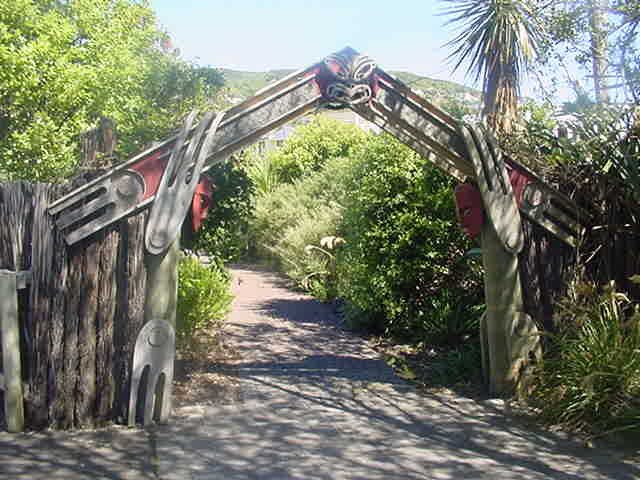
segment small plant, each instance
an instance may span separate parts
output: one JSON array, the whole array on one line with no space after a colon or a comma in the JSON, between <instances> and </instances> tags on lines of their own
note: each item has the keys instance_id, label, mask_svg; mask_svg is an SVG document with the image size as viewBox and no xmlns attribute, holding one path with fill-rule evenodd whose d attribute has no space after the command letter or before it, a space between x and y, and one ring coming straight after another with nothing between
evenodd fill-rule
<instances>
[{"instance_id":1,"label":"small plant","mask_svg":"<svg viewBox=\"0 0 640 480\"><path fill-rule=\"evenodd\" d=\"M248 150L244 157L245 170L254 187L255 191L257 195L264 195L268 194L277 188L282 182L280 174L271 156L267 155L261 155L255 150Z\"/></svg>"},{"instance_id":2,"label":"small plant","mask_svg":"<svg viewBox=\"0 0 640 480\"><path fill-rule=\"evenodd\" d=\"M222 321L229 311L233 297L230 290L230 277L222 265L214 263L209 266L202 265L196 257L186 256L179 261L179 276L176 332L178 343L184 346L188 345L197 330Z\"/></svg>"},{"instance_id":3,"label":"small plant","mask_svg":"<svg viewBox=\"0 0 640 480\"><path fill-rule=\"evenodd\" d=\"M632 305L626 296L616 291L612 282L600 292L593 284L580 283L570 288L568 296L559 303L561 322L560 331L552 336L547 356L539 368L533 394L534 400L539 404L544 418L550 422L600 435L623 431L640 432L640 313L637 305Z\"/></svg>"},{"instance_id":4,"label":"small plant","mask_svg":"<svg viewBox=\"0 0 640 480\"><path fill-rule=\"evenodd\" d=\"M336 297L337 293L336 288L336 256L331 252L346 242L342 237L332 235L324 237L320 240L320 246L310 244L306 245L304 249L306 255L316 258L320 268L307 274L300 282L303 287L321 300L328 300Z\"/></svg>"}]
</instances>

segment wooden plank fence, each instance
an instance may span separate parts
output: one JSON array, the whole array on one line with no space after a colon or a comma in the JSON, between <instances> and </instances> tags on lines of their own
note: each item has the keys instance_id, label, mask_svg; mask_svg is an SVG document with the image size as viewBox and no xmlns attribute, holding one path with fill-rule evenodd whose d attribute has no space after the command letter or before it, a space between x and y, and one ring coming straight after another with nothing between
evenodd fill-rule
<instances>
[{"instance_id":1,"label":"wooden plank fence","mask_svg":"<svg viewBox=\"0 0 640 480\"><path fill-rule=\"evenodd\" d=\"M126 422L129 396L128 385L136 336L144 321L144 299L146 279L144 260L144 226L146 213L142 213L119 222L108 229L70 248L66 246L60 232L55 229L46 208L50 201L79 186L82 180L66 186L19 182L0 184L0 270L33 270L33 282L19 298L19 316L26 427L34 429L53 428L89 427L103 424L113 420Z\"/></svg>"}]
</instances>

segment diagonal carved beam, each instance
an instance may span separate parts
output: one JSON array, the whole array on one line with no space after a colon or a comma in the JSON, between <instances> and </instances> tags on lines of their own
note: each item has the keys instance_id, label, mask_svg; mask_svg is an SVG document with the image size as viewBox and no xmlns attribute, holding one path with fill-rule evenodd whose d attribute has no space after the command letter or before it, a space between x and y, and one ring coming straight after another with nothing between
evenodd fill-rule
<instances>
[{"instance_id":1,"label":"diagonal carved beam","mask_svg":"<svg viewBox=\"0 0 640 480\"><path fill-rule=\"evenodd\" d=\"M210 138L211 148L202 168L203 173L236 151L256 141L265 134L294 119L321 107L349 108L394 136L459 181L477 181L474 168L459 131L459 122L380 68L371 59L348 47L313 65L288 76L258 92L255 96L228 110L214 132L207 131L205 138ZM76 243L116 221L153 204L168 161L179 139L172 137L115 168L106 174L52 203L49 208L50 214L56 217L56 225L63 233L68 244ZM524 215L570 245L576 245L583 230L581 223L588 219L573 203L524 167L505 157L504 162L508 170L518 207ZM182 155L193 140L195 127L187 129L184 143L178 147L177 155Z\"/></svg>"},{"instance_id":2,"label":"diagonal carved beam","mask_svg":"<svg viewBox=\"0 0 640 480\"><path fill-rule=\"evenodd\" d=\"M73 244L125 217L150 206L154 201L168 161L178 142L178 155L182 155L189 148L194 137L196 126L186 129L184 142L175 136L125 162L98 178L52 203L49 207L49 213L56 217L56 225L63 233L67 244ZM322 97L312 69L307 69L292 75L265 89L250 99L224 113L224 118L212 132L207 131L204 137L209 139L211 147L202 162L202 174L234 152L254 142L266 133L319 107Z\"/></svg>"}]
</instances>

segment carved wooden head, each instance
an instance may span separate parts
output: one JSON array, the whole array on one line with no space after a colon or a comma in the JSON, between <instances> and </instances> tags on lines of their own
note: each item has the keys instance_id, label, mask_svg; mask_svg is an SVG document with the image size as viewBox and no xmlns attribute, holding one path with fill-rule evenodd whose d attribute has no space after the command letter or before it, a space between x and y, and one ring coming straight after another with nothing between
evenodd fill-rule
<instances>
[{"instance_id":1,"label":"carved wooden head","mask_svg":"<svg viewBox=\"0 0 640 480\"><path fill-rule=\"evenodd\" d=\"M210 206L211 206L214 187L209 177L203 175L196 187L192 202L192 227L194 232L197 232L201 227L207 217Z\"/></svg>"},{"instance_id":2,"label":"carved wooden head","mask_svg":"<svg viewBox=\"0 0 640 480\"><path fill-rule=\"evenodd\" d=\"M465 183L457 186L454 191L458 221L465 232L469 237L474 238L480 234L484 220L483 206L480 192L477 187L469 183Z\"/></svg>"}]
</instances>

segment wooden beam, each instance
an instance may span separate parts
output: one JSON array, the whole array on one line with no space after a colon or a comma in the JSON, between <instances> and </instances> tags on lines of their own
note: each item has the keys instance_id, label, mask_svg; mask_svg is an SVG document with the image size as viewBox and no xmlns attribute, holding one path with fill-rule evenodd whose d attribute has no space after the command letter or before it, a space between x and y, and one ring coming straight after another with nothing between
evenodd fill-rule
<instances>
[{"instance_id":1,"label":"wooden beam","mask_svg":"<svg viewBox=\"0 0 640 480\"><path fill-rule=\"evenodd\" d=\"M10 432L21 432L24 428L24 411L20 354L20 347L18 313L17 284L17 277L16 272L5 270L0 270L0 324L2 344L4 399L4 404L7 427Z\"/></svg>"}]
</instances>

